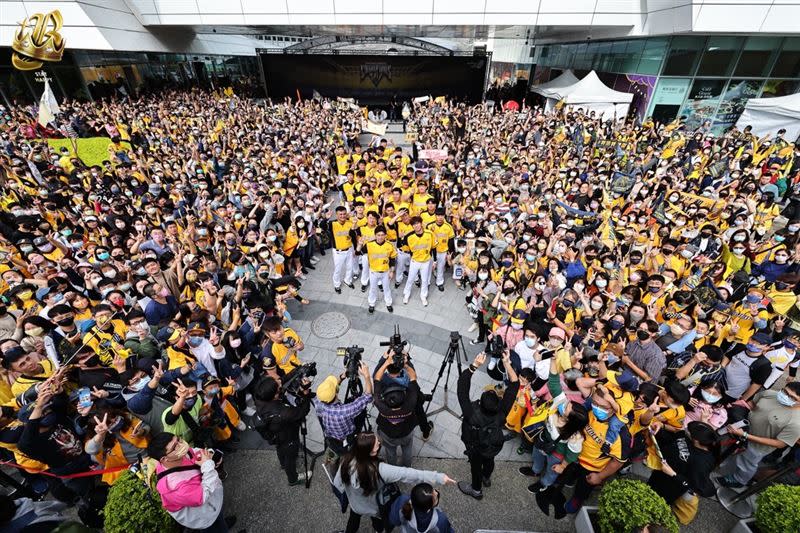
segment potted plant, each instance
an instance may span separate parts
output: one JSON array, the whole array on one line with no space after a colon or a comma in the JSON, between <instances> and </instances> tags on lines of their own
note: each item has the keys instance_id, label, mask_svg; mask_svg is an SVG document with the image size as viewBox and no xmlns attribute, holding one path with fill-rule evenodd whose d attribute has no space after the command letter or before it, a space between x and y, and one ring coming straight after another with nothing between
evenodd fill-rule
<instances>
[{"instance_id":1,"label":"potted plant","mask_svg":"<svg viewBox=\"0 0 800 533\"><path fill-rule=\"evenodd\" d=\"M133 531L157 531L161 533L177 533L178 525L174 520L162 507L159 493L150 490L144 481L130 471L126 471L114 484L109 491L107 501L103 512L104 518L104 528L106 533L129 533Z\"/></svg>"},{"instance_id":2,"label":"potted plant","mask_svg":"<svg viewBox=\"0 0 800 533\"><path fill-rule=\"evenodd\" d=\"M781 484L775 484L768 487L757 496L755 514L753 518L740 520L730 532L735 533L748 533L754 531L761 533L782 533L790 531L800 531L800 487Z\"/></svg>"},{"instance_id":3,"label":"potted plant","mask_svg":"<svg viewBox=\"0 0 800 533\"><path fill-rule=\"evenodd\" d=\"M631 531L649 525L658 524L673 533L679 533L679 525L667 502L656 493L646 484L637 480L621 478L612 481L603 486L599 497L598 508L583 507L576 518L575 524L578 533L596 532L605 533L614 533Z\"/></svg>"}]
</instances>

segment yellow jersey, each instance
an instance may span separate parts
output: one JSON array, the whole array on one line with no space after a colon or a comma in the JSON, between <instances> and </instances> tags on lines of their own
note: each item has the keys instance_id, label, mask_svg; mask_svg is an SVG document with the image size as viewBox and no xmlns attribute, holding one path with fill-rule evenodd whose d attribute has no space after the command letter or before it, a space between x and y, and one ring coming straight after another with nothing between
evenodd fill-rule
<instances>
[{"instance_id":1,"label":"yellow jersey","mask_svg":"<svg viewBox=\"0 0 800 533\"><path fill-rule=\"evenodd\" d=\"M390 242L386 241L382 244L381 245L374 241L367 243L366 248L370 271L383 273L389 271L390 260L396 258L397 252L394 245Z\"/></svg>"},{"instance_id":2,"label":"yellow jersey","mask_svg":"<svg viewBox=\"0 0 800 533\"><path fill-rule=\"evenodd\" d=\"M440 253L448 252L448 242L455 237L455 232L451 224L445 221L441 226L435 222L429 225L428 228L434 235L437 241L436 251Z\"/></svg>"},{"instance_id":3,"label":"yellow jersey","mask_svg":"<svg viewBox=\"0 0 800 533\"><path fill-rule=\"evenodd\" d=\"M419 262L428 262L431 258L431 252L436 248L437 244L436 239L430 231L423 231L422 235L418 235L413 232L407 236L407 242L412 256L412 260Z\"/></svg>"},{"instance_id":4,"label":"yellow jersey","mask_svg":"<svg viewBox=\"0 0 800 533\"><path fill-rule=\"evenodd\" d=\"M608 454L603 453L602 449L609 426L607 423L600 422L593 413L590 413L588 423L584 429L585 438L581 452L578 458L580 465L591 472L600 472L613 459L623 462L627 460L629 446L625 443L629 438L629 432L626 426L620 427L620 433L611 445Z\"/></svg>"},{"instance_id":5,"label":"yellow jersey","mask_svg":"<svg viewBox=\"0 0 800 533\"><path fill-rule=\"evenodd\" d=\"M301 362L297 356L295 349L288 346L288 344L293 344L293 346L302 341L299 336L292 328L284 328L284 341L280 343L269 341L262 353L262 361L265 366L276 366L282 370L286 375L296 367L300 366Z\"/></svg>"},{"instance_id":6,"label":"yellow jersey","mask_svg":"<svg viewBox=\"0 0 800 533\"><path fill-rule=\"evenodd\" d=\"M334 220L331 224L332 235L334 240L334 246L336 250L344 251L352 247L353 243L351 233L353 226L351 220L347 220L342 224L338 220Z\"/></svg>"}]
</instances>

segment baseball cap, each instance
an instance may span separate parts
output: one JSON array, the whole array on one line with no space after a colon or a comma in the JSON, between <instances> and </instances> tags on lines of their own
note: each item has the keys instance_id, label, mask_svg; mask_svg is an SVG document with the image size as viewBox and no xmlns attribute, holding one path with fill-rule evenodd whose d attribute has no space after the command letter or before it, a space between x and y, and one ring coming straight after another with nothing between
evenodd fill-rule
<instances>
[{"instance_id":1,"label":"baseball cap","mask_svg":"<svg viewBox=\"0 0 800 533\"><path fill-rule=\"evenodd\" d=\"M339 383L338 376L330 375L324 379L317 388L316 393L318 399L323 402L328 403L334 400L336 396Z\"/></svg>"}]
</instances>

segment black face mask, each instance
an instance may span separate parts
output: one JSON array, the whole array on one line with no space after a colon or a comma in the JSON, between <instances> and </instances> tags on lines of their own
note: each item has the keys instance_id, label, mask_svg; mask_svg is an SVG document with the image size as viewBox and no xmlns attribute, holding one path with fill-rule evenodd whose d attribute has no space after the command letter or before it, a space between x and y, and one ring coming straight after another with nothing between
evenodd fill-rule
<instances>
[{"instance_id":1,"label":"black face mask","mask_svg":"<svg viewBox=\"0 0 800 533\"><path fill-rule=\"evenodd\" d=\"M73 325L74 323L74 317L70 317L62 319L56 322L59 326L63 326L68 327Z\"/></svg>"},{"instance_id":2,"label":"black face mask","mask_svg":"<svg viewBox=\"0 0 800 533\"><path fill-rule=\"evenodd\" d=\"M650 337L650 333L646 331L639 329L638 329L636 333L638 340L643 341L648 340Z\"/></svg>"},{"instance_id":3,"label":"black face mask","mask_svg":"<svg viewBox=\"0 0 800 533\"><path fill-rule=\"evenodd\" d=\"M508 295L513 294L515 290L515 288L513 287L505 287L503 290L503 294Z\"/></svg>"}]
</instances>

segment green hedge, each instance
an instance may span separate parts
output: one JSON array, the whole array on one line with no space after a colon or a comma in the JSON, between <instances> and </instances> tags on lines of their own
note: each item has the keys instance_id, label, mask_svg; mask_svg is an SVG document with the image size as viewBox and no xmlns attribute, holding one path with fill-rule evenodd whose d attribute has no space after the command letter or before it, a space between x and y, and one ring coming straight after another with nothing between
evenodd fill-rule
<instances>
[{"instance_id":1,"label":"green hedge","mask_svg":"<svg viewBox=\"0 0 800 533\"><path fill-rule=\"evenodd\" d=\"M180 530L176 521L163 509L159 494L155 491L149 492L144 482L128 470L114 484L110 489L104 512L104 529L106 533L143 533L147 532L176 533Z\"/></svg>"},{"instance_id":2,"label":"green hedge","mask_svg":"<svg viewBox=\"0 0 800 533\"><path fill-rule=\"evenodd\" d=\"M781 484L776 484L770 486L757 496L756 525L761 533L780 533L800 531L800 487Z\"/></svg>"},{"instance_id":3,"label":"green hedge","mask_svg":"<svg viewBox=\"0 0 800 533\"><path fill-rule=\"evenodd\" d=\"M656 493L646 484L638 480L619 478L604 485L599 496L598 522L602 533L617 533L628 532L649 525L660 525L674 533L679 533L679 525L667 502Z\"/></svg>"}]
</instances>

